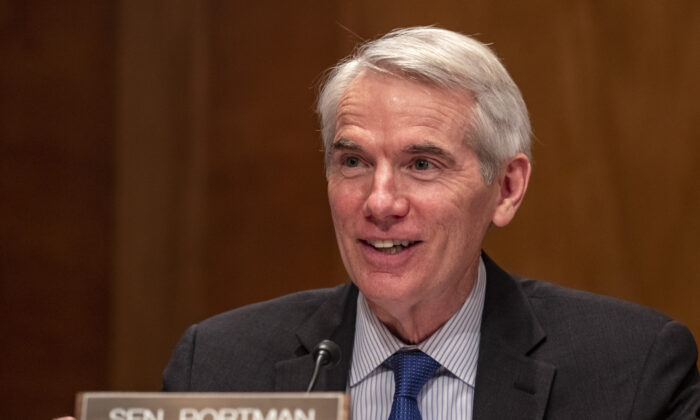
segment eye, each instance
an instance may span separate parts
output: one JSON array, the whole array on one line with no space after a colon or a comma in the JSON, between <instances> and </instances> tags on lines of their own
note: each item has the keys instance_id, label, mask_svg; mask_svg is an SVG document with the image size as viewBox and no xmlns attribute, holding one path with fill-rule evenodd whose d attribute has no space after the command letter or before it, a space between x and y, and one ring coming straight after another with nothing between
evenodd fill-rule
<instances>
[{"instance_id":1,"label":"eye","mask_svg":"<svg viewBox=\"0 0 700 420\"><path fill-rule=\"evenodd\" d=\"M360 160L358 157L354 156L348 156L344 158L344 166L349 167L356 167L360 165Z\"/></svg>"},{"instance_id":2,"label":"eye","mask_svg":"<svg viewBox=\"0 0 700 420\"><path fill-rule=\"evenodd\" d=\"M434 166L431 162L425 159L419 159L421 158L414 160L413 165L414 169L421 171L432 169Z\"/></svg>"}]
</instances>

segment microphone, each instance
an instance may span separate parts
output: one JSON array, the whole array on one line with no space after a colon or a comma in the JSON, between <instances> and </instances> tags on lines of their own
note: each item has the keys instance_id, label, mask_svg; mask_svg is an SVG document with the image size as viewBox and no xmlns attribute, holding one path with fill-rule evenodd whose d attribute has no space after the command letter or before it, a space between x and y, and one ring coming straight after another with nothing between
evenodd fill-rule
<instances>
[{"instance_id":1,"label":"microphone","mask_svg":"<svg viewBox=\"0 0 700 420\"><path fill-rule=\"evenodd\" d=\"M324 366L334 367L338 364L341 358L341 351L339 346L334 342L328 339L324 339L316 345L312 353L315 360L315 366L312 377L307 388L307 393L311 391L315 384L321 367Z\"/></svg>"}]
</instances>

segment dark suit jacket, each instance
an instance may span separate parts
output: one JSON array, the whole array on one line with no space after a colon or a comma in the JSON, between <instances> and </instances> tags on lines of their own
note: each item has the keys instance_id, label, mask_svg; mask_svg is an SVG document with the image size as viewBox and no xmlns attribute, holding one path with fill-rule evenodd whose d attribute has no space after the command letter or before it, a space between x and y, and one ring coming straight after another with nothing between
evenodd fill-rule
<instances>
[{"instance_id":1,"label":"dark suit jacket","mask_svg":"<svg viewBox=\"0 0 700 420\"><path fill-rule=\"evenodd\" d=\"M567 289L542 282L517 278L505 273L485 255L487 282L474 402L474 419L700 419L700 380L697 368L697 349L691 333L682 325L650 309L613 299ZM345 391L351 361L355 322L357 290L355 286L348 284L336 288L303 292L237 309L214 317L188 329L176 347L164 374L163 389L167 391L305 391L313 369L311 351L319 341L330 338L340 345L343 357L338 366L322 371L315 389Z\"/></svg>"}]
</instances>

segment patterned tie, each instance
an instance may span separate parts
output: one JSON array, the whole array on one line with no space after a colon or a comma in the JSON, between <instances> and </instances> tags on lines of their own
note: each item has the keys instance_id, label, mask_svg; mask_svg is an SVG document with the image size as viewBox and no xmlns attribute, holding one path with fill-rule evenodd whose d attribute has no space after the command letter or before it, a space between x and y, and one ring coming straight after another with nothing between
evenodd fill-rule
<instances>
[{"instance_id":1,"label":"patterned tie","mask_svg":"<svg viewBox=\"0 0 700 420\"><path fill-rule=\"evenodd\" d=\"M426 354L419 350L410 350L408 351L399 351L395 353L386 360L386 364L393 370L395 382L395 392L389 420L420 420L422 419L417 402L417 395L428 380L433 377L440 364L436 361Z\"/></svg>"}]
</instances>

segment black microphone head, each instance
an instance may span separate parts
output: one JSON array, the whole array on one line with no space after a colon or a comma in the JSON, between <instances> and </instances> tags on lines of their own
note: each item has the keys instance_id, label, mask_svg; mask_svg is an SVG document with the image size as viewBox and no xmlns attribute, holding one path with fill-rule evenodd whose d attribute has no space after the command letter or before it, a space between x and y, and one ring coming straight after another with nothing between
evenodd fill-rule
<instances>
[{"instance_id":1,"label":"black microphone head","mask_svg":"<svg viewBox=\"0 0 700 420\"><path fill-rule=\"evenodd\" d=\"M339 362L341 358L341 351L339 346L335 342L325 339L316 345L313 351L313 355L314 359L321 358L321 365L323 366L330 365L327 367L332 367L336 366Z\"/></svg>"}]
</instances>

